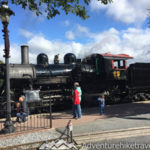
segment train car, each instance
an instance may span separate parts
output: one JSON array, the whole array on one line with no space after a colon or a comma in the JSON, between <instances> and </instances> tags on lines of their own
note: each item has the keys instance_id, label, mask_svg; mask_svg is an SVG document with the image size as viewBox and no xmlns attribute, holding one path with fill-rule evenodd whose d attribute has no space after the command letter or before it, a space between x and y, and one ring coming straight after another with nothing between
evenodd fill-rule
<instances>
[{"instance_id":1,"label":"train car","mask_svg":"<svg viewBox=\"0 0 150 150\"><path fill-rule=\"evenodd\" d=\"M150 100L150 63L133 63L135 64L131 64L128 69L127 72L128 83L127 84L129 89L130 99L134 100L132 101L146 100Z\"/></svg>"}]
</instances>

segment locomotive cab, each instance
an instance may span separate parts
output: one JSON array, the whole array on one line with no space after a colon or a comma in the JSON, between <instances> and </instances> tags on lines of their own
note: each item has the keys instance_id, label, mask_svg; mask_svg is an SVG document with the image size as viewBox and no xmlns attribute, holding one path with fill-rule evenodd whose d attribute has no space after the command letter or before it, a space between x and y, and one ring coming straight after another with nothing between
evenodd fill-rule
<instances>
[{"instance_id":1,"label":"locomotive cab","mask_svg":"<svg viewBox=\"0 0 150 150\"><path fill-rule=\"evenodd\" d=\"M89 91L89 89L91 89L91 92L99 92L104 91L110 88L114 85L124 85L124 83L126 80L126 76L127 62L126 64L127 59L131 59L132 57L128 55L124 54L113 55L109 53L104 53L106 54L93 54L83 59L82 66L82 82L89 85L87 85L88 89L85 89L85 91ZM89 88L90 86L91 88ZM89 82L90 81L92 82Z\"/></svg>"},{"instance_id":2,"label":"locomotive cab","mask_svg":"<svg viewBox=\"0 0 150 150\"><path fill-rule=\"evenodd\" d=\"M105 68L107 73L108 71L108 78L115 80L126 80L126 76L127 64L127 59L132 59L132 57L126 54L121 54L115 55L108 53L102 54L103 58L104 56L105 62Z\"/></svg>"},{"instance_id":3,"label":"locomotive cab","mask_svg":"<svg viewBox=\"0 0 150 150\"><path fill-rule=\"evenodd\" d=\"M117 60L112 60L112 65L113 75L114 79L115 79L118 80L116 79L120 80L122 79L122 80L126 79L126 68L127 70L126 60L119 59Z\"/></svg>"},{"instance_id":4,"label":"locomotive cab","mask_svg":"<svg viewBox=\"0 0 150 150\"><path fill-rule=\"evenodd\" d=\"M125 73L127 69L127 59L131 59L132 57L128 55L124 54L121 54L115 55L108 53L104 53L106 54L93 54L85 58L84 58L83 62L84 66L82 70L84 71L82 72L87 72L88 74L90 73L94 73L92 74L100 77L104 79L104 78L108 80L115 80L113 79L119 80L126 79L126 75Z\"/></svg>"}]
</instances>

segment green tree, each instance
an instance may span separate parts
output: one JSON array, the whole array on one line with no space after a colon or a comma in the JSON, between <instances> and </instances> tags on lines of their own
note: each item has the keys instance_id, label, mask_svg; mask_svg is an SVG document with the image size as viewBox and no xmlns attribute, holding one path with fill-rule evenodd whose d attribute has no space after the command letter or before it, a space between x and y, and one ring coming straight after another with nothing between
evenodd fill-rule
<instances>
[{"instance_id":1,"label":"green tree","mask_svg":"<svg viewBox=\"0 0 150 150\"><path fill-rule=\"evenodd\" d=\"M83 19L85 19L89 17L86 10L85 5L89 5L89 4L91 0L82 0L82 4L81 5L81 0L2 0L4 1L13 4L17 5L21 5L23 7L21 8L27 9L27 8L32 11L36 13L37 16L41 15L44 12L46 15L48 19L55 17L55 16L60 14L61 11L64 11L66 14L71 13L72 13L82 18ZM104 4L107 4L113 1L114 0L97 0Z\"/></svg>"}]
</instances>

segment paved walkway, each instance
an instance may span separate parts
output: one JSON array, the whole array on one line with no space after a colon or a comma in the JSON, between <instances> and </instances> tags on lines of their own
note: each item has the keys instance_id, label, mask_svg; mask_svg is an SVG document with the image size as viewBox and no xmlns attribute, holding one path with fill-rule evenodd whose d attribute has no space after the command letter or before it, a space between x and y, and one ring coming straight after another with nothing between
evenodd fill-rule
<instances>
[{"instance_id":1,"label":"paved walkway","mask_svg":"<svg viewBox=\"0 0 150 150\"><path fill-rule=\"evenodd\" d=\"M61 117L63 118L61 121L61 118L57 119L57 122L53 121L53 126L58 129L63 131L64 129L64 127L59 127L65 125L69 119L71 119L74 127L73 129L73 133L76 135L90 133L107 131L114 130L126 129L131 128L145 127L150 126L150 101L143 101L145 102L132 103L120 104L116 105L106 106L105 115L102 116L98 114L99 108L97 107L93 108L89 108L83 109L83 114L82 118L78 120L72 119L71 118L69 114L68 113L68 117L65 118L66 115L63 113Z\"/></svg>"},{"instance_id":2,"label":"paved walkway","mask_svg":"<svg viewBox=\"0 0 150 150\"><path fill-rule=\"evenodd\" d=\"M7 138L1 138L0 143L0 147L4 147L9 146L12 144L11 140L15 137L15 139L21 139L18 144L22 144L21 141L23 138L23 143L29 143L38 141L43 140L48 140L60 137L60 133L64 131L67 124L69 120L71 120L73 124L73 135L82 135L91 133L91 134L99 132L114 131L125 129L133 128L150 127L150 101L143 101L145 102L132 103L120 104L116 105L106 106L105 113L103 116L99 115L99 107L89 108L84 108L82 109L83 115L81 119L72 119L72 111L61 112L57 113L53 113L53 129L51 129L39 132L41 134L37 134L37 132L30 133L26 133L26 136L22 135L20 135L7 136ZM47 137L46 139L46 135L50 135ZM34 135L33 139L32 135ZM41 135L42 132L42 137ZM27 137L29 136L30 138Z\"/></svg>"}]
</instances>

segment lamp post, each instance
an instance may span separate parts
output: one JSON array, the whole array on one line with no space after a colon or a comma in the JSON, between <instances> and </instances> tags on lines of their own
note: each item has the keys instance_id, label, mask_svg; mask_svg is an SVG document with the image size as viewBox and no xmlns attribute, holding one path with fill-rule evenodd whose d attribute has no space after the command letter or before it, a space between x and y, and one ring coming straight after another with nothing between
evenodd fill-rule
<instances>
[{"instance_id":1,"label":"lamp post","mask_svg":"<svg viewBox=\"0 0 150 150\"><path fill-rule=\"evenodd\" d=\"M5 77L6 83L6 101L7 103L6 120L4 124L4 128L2 130L3 133L11 133L15 131L15 126L14 128L13 123L11 119L11 109L10 92L10 85L9 68L9 56L10 58L9 54L10 50L9 38L8 31L9 33L7 26L8 28L9 21L9 17L14 14L14 12L8 8L7 4L8 3L3 1L1 4L0 9L0 15L1 21L3 25L3 30L1 31L5 34L3 35L4 37L4 46L5 44L4 51L4 55L6 67Z\"/></svg>"}]
</instances>

